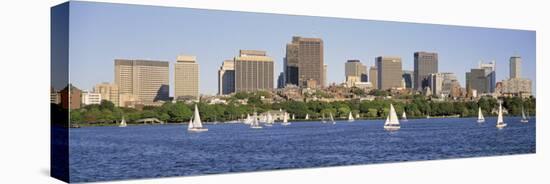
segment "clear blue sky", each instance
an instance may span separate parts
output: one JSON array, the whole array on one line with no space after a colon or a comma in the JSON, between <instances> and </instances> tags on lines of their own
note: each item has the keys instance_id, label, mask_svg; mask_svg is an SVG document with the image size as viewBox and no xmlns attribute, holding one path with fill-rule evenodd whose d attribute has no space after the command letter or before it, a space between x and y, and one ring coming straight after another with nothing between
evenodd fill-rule
<instances>
[{"instance_id":1,"label":"clear blue sky","mask_svg":"<svg viewBox=\"0 0 550 184\"><path fill-rule=\"evenodd\" d=\"M404 70L413 70L413 52L418 51L438 52L439 56L439 72L455 72L463 87L465 83L465 72L477 66L480 60L497 62L497 82L509 76L508 58L516 53L523 58L522 76L533 80L533 91L535 91L535 46L536 36L534 31L466 27L346 19L252 13L146 6L79 2L72 2L70 16L70 81L81 89L90 89L96 84L102 82L114 82L114 58L166 60L173 64L178 54L195 55L200 66L200 93L205 94L215 94L217 90L217 71L223 60L232 58L238 54L239 49L265 50L275 61L275 79L282 70L286 44L291 41L292 36L315 37L323 38L324 44L324 61L328 66L328 82L344 82L344 63L349 59L360 59L366 66L373 66L375 56L389 55L402 57ZM170 66L171 96L173 93L173 65Z\"/></svg>"}]
</instances>

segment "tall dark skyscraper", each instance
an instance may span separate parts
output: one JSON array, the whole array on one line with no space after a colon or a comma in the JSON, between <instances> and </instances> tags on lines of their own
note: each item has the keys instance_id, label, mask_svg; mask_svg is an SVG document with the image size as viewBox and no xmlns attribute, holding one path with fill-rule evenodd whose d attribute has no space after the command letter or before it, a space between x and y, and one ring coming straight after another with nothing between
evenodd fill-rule
<instances>
[{"instance_id":1,"label":"tall dark skyscraper","mask_svg":"<svg viewBox=\"0 0 550 184\"><path fill-rule=\"evenodd\" d=\"M280 89L285 87L285 83L284 72L281 72L278 77L277 80L277 88L279 88Z\"/></svg>"},{"instance_id":2,"label":"tall dark skyscraper","mask_svg":"<svg viewBox=\"0 0 550 184\"><path fill-rule=\"evenodd\" d=\"M293 84L301 87L305 87L308 81L315 81L321 88L325 83L324 78L323 41L319 38L306 38L294 36L291 43L286 45L286 54L284 62L285 82L287 84Z\"/></svg>"},{"instance_id":3,"label":"tall dark skyscraper","mask_svg":"<svg viewBox=\"0 0 550 184\"><path fill-rule=\"evenodd\" d=\"M436 53L424 52L415 52L414 55L414 88L417 90L421 90L428 86L429 86L429 82L430 74L434 73L438 73L438 54Z\"/></svg>"},{"instance_id":4,"label":"tall dark skyscraper","mask_svg":"<svg viewBox=\"0 0 550 184\"><path fill-rule=\"evenodd\" d=\"M225 60L222 65L218 71L218 93L219 95L223 95L230 94L235 92L235 72L234 61L232 60Z\"/></svg>"},{"instance_id":5,"label":"tall dark skyscraper","mask_svg":"<svg viewBox=\"0 0 550 184\"><path fill-rule=\"evenodd\" d=\"M414 87L413 78L414 80L414 71L406 70L404 70L402 76L405 83L405 87L408 89L410 89Z\"/></svg>"}]
</instances>

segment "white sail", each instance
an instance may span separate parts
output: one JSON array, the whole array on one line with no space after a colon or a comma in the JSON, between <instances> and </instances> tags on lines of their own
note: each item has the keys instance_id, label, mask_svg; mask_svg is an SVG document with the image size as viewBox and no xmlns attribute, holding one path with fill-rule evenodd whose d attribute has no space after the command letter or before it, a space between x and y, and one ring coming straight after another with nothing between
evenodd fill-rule
<instances>
[{"instance_id":1,"label":"white sail","mask_svg":"<svg viewBox=\"0 0 550 184\"><path fill-rule=\"evenodd\" d=\"M289 115L286 111L283 116L283 123L280 124L285 126L288 125L292 124L289 122L288 121Z\"/></svg>"},{"instance_id":2,"label":"white sail","mask_svg":"<svg viewBox=\"0 0 550 184\"><path fill-rule=\"evenodd\" d=\"M326 123L326 122L324 114L322 114L322 123Z\"/></svg>"},{"instance_id":3,"label":"white sail","mask_svg":"<svg viewBox=\"0 0 550 184\"><path fill-rule=\"evenodd\" d=\"M407 117L405 111L403 111L402 118L402 120L407 121Z\"/></svg>"},{"instance_id":4,"label":"white sail","mask_svg":"<svg viewBox=\"0 0 550 184\"><path fill-rule=\"evenodd\" d=\"M195 107L194 114L191 122L191 119L188 126L188 131L193 132L201 132L208 131L208 129L204 128L203 127L200 117L199 111L197 106L195 103Z\"/></svg>"},{"instance_id":5,"label":"white sail","mask_svg":"<svg viewBox=\"0 0 550 184\"><path fill-rule=\"evenodd\" d=\"M251 114L247 114L247 116L243 123L246 124L252 124L252 120L253 121L250 115Z\"/></svg>"},{"instance_id":6,"label":"white sail","mask_svg":"<svg viewBox=\"0 0 550 184\"><path fill-rule=\"evenodd\" d=\"M194 126L193 125L192 118L190 118L188 125L188 129L193 129Z\"/></svg>"},{"instance_id":7,"label":"white sail","mask_svg":"<svg viewBox=\"0 0 550 184\"><path fill-rule=\"evenodd\" d=\"M196 104L195 103L194 117L193 124L193 128L202 128L202 123L200 117L198 108Z\"/></svg>"},{"instance_id":8,"label":"white sail","mask_svg":"<svg viewBox=\"0 0 550 184\"><path fill-rule=\"evenodd\" d=\"M253 119L250 127L254 129L256 129L263 128L263 127L259 125L258 117L256 111L253 116Z\"/></svg>"},{"instance_id":9,"label":"white sail","mask_svg":"<svg viewBox=\"0 0 550 184\"><path fill-rule=\"evenodd\" d=\"M330 113L330 119L334 125L336 122L334 120L332 113Z\"/></svg>"},{"instance_id":10,"label":"white sail","mask_svg":"<svg viewBox=\"0 0 550 184\"><path fill-rule=\"evenodd\" d=\"M305 120L309 120L309 114L306 114Z\"/></svg>"},{"instance_id":11,"label":"white sail","mask_svg":"<svg viewBox=\"0 0 550 184\"><path fill-rule=\"evenodd\" d=\"M361 114L357 113L355 118L358 119L360 118L360 115Z\"/></svg>"},{"instance_id":12,"label":"white sail","mask_svg":"<svg viewBox=\"0 0 550 184\"><path fill-rule=\"evenodd\" d=\"M500 129L506 127L507 125L508 124L504 123L503 118L503 113L502 106L503 105L499 104L498 114L497 123L496 127Z\"/></svg>"},{"instance_id":13,"label":"white sail","mask_svg":"<svg viewBox=\"0 0 550 184\"><path fill-rule=\"evenodd\" d=\"M351 122L355 120L351 111L348 116L348 121Z\"/></svg>"},{"instance_id":14,"label":"white sail","mask_svg":"<svg viewBox=\"0 0 550 184\"><path fill-rule=\"evenodd\" d=\"M478 108L478 118L477 122L481 122L480 123L485 121L485 119L482 113L481 108Z\"/></svg>"},{"instance_id":15,"label":"white sail","mask_svg":"<svg viewBox=\"0 0 550 184\"><path fill-rule=\"evenodd\" d=\"M268 110L267 119L267 123L271 124L271 123L275 122L274 121L273 117L269 111Z\"/></svg>"},{"instance_id":16,"label":"white sail","mask_svg":"<svg viewBox=\"0 0 550 184\"><path fill-rule=\"evenodd\" d=\"M120 124L119 127L126 127L127 125L127 124L124 117L123 116Z\"/></svg>"},{"instance_id":17,"label":"white sail","mask_svg":"<svg viewBox=\"0 0 550 184\"><path fill-rule=\"evenodd\" d=\"M292 120L295 120L295 114L292 114Z\"/></svg>"},{"instance_id":18,"label":"white sail","mask_svg":"<svg viewBox=\"0 0 550 184\"><path fill-rule=\"evenodd\" d=\"M388 116L384 125L384 128L387 130L396 130L400 128L399 120L398 119L397 115L393 106L393 104L390 104L390 111Z\"/></svg>"},{"instance_id":19,"label":"white sail","mask_svg":"<svg viewBox=\"0 0 550 184\"><path fill-rule=\"evenodd\" d=\"M522 106L522 117L521 122L525 123L529 121L528 120L525 114L524 108Z\"/></svg>"}]
</instances>

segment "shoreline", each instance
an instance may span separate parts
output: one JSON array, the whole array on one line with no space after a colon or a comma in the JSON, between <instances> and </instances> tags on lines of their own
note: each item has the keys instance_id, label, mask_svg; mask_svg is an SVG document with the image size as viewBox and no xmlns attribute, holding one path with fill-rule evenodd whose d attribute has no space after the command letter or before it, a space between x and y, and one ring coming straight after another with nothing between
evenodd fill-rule
<instances>
[{"instance_id":1,"label":"shoreline","mask_svg":"<svg viewBox=\"0 0 550 184\"><path fill-rule=\"evenodd\" d=\"M96 124L90 123L80 123L78 124L74 124L78 127L68 127L71 128L78 128L99 127L116 127L120 124L110 123L100 123ZM168 122L163 124L157 123L156 124L130 123L126 124L129 126L135 126L154 125L158 126L167 125L187 125L188 123L178 122L180 123L172 122ZM429 119L460 119L477 118L473 116L467 117L462 117L442 116L438 116L436 117L430 117ZM322 121L321 119L306 120L300 119L302 120L293 120L289 122L311 123L314 123ZM216 123L210 122L203 122L204 125L230 124L244 124L240 121L238 122L229 123L221 122ZM384 118L369 118L365 119L355 119L355 121L369 121L384 120ZM407 120L428 119L423 117L413 117L411 118L407 118ZM347 119L335 119L335 121L343 121L347 122ZM486 118L490 117L492 118L498 116L486 116ZM509 117L522 117L520 116L506 116ZM280 123L283 121L277 121L275 123ZM529 119L533 119L533 116L530 116ZM226 122L231 122L230 120ZM234 121L236 120L231 120ZM354 122L349 122L352 123Z\"/></svg>"}]
</instances>

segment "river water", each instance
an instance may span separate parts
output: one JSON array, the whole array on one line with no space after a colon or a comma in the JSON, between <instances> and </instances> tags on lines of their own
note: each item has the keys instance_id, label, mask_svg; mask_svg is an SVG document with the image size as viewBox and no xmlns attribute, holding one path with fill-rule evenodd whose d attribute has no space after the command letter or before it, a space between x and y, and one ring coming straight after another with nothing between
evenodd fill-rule
<instances>
[{"instance_id":1,"label":"river water","mask_svg":"<svg viewBox=\"0 0 550 184\"><path fill-rule=\"evenodd\" d=\"M401 123L401 129L393 133L383 130L383 120L359 120L354 122L338 121L335 125L318 122L294 122L289 126L276 125L259 129L251 129L245 124L227 124L205 125L210 131L201 133L188 133L184 124L163 125L147 125L129 126L125 128L113 127L89 127L70 130L70 172L71 182L81 182L128 179L173 176L178 176L295 168L305 168L379 163L487 156L534 153L536 149L535 127L536 121L533 117L529 123L521 123L518 117L505 117L508 126L501 130L495 129L496 119L489 117L485 123L477 123L474 118L422 119L414 119Z\"/></svg>"}]
</instances>

